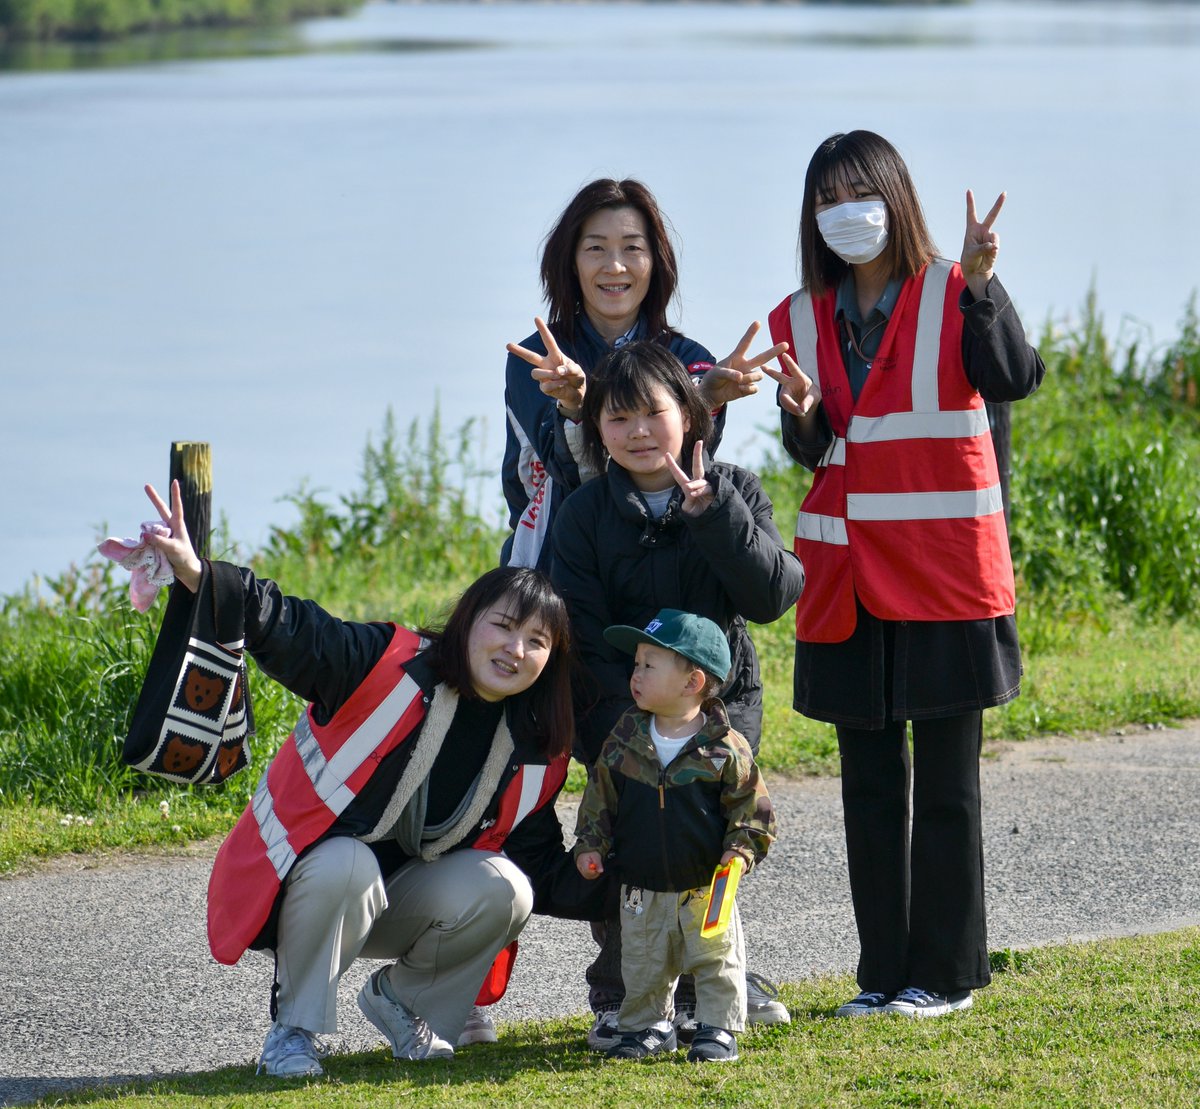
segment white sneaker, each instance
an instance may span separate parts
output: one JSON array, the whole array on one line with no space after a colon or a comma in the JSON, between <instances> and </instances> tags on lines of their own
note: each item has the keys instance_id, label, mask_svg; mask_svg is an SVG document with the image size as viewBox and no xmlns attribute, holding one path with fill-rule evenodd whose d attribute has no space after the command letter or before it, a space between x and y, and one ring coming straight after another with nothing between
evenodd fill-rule
<instances>
[{"instance_id":1,"label":"white sneaker","mask_svg":"<svg viewBox=\"0 0 1200 1109\"><path fill-rule=\"evenodd\" d=\"M905 1016L920 1018L941 1016L950 1012L970 1008L973 1004L973 998L970 990L961 991L948 995L913 987L902 990L886 1007L884 1011Z\"/></svg>"},{"instance_id":2,"label":"white sneaker","mask_svg":"<svg viewBox=\"0 0 1200 1109\"><path fill-rule=\"evenodd\" d=\"M414 1061L435 1058L451 1058L455 1052L453 1046L433 1032L427 1023L398 1002L391 1000L383 991L381 980L387 968L382 968L373 973L358 994L358 1006L367 1018L389 1041L395 1058Z\"/></svg>"},{"instance_id":3,"label":"white sneaker","mask_svg":"<svg viewBox=\"0 0 1200 1109\"><path fill-rule=\"evenodd\" d=\"M476 1005L472 1008L457 1042L457 1047L463 1047L479 1043L494 1043L498 1041L497 1029L489 1013L484 1007Z\"/></svg>"},{"instance_id":4,"label":"white sneaker","mask_svg":"<svg viewBox=\"0 0 1200 1109\"><path fill-rule=\"evenodd\" d=\"M315 1042L313 1033L307 1030L281 1024L277 1022L272 1025L265 1039L256 1073L282 1077L319 1076L324 1073L319 1059L323 1053Z\"/></svg>"}]
</instances>

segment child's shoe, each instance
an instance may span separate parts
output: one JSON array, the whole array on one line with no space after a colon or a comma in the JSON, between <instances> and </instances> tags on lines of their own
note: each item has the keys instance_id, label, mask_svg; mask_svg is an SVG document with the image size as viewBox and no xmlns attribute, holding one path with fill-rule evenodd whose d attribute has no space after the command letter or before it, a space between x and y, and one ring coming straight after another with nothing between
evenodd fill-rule
<instances>
[{"instance_id":1,"label":"child's shoe","mask_svg":"<svg viewBox=\"0 0 1200 1109\"><path fill-rule=\"evenodd\" d=\"M699 1023L686 1057L688 1062L730 1062L737 1061L739 1057L736 1038L731 1032L725 1029Z\"/></svg>"},{"instance_id":2,"label":"child's shoe","mask_svg":"<svg viewBox=\"0 0 1200 1109\"><path fill-rule=\"evenodd\" d=\"M621 1060L641 1060L655 1055L668 1053L676 1051L678 1046L675 1028L668 1023L665 1027L655 1026L639 1031L622 1033L619 1039L606 1053L606 1058Z\"/></svg>"}]
</instances>

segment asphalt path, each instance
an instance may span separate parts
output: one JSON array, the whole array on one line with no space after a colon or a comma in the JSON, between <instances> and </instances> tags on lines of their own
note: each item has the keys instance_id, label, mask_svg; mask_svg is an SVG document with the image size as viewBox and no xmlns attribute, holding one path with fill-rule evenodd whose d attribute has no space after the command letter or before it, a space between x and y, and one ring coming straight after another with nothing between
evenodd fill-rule
<instances>
[{"instance_id":1,"label":"asphalt path","mask_svg":"<svg viewBox=\"0 0 1200 1109\"><path fill-rule=\"evenodd\" d=\"M204 896L214 846L205 845L185 854L66 860L0 882L0 1105L20 1104L73 1086L255 1063L267 1026L271 963L253 953L232 969L212 961L204 933ZM1200 721L1179 729L1141 729L1089 739L1040 740L988 747L982 768L990 948L1024 947L1200 925ZM739 894L751 967L784 982L853 969L857 948L847 887L837 779L770 783L779 818L779 839L768 860L745 881ZM593 949L586 924L537 918L527 927L510 992L493 1010L500 1021L583 1013L587 1006L582 971ZM367 1050L381 1041L355 1007L355 995L372 964L352 968L341 987L339 1034L326 1039L337 1050Z\"/></svg>"}]
</instances>

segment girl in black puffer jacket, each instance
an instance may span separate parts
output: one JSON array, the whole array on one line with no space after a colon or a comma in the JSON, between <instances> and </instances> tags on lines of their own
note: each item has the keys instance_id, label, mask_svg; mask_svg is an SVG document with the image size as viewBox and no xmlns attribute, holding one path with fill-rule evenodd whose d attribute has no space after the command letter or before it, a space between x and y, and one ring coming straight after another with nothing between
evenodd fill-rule
<instances>
[{"instance_id":1,"label":"girl in black puffer jacket","mask_svg":"<svg viewBox=\"0 0 1200 1109\"><path fill-rule=\"evenodd\" d=\"M632 342L612 352L593 370L582 405L583 443L588 462L602 475L571 493L553 523L551 578L566 601L584 677L576 699L577 757L591 766L614 723L632 703L629 686L632 659L605 642L602 630L615 624L644 627L661 608L675 608L709 617L727 633L732 659L731 675L719 692L732 724L757 752L761 736L762 686L757 659L745 622L769 623L793 607L804 585L803 567L776 530L771 503L754 474L728 463L712 463L703 450L712 426L710 413L682 364L669 350L652 343ZM619 973L619 928L610 925L605 931L603 951L587 974L597 1023L588 1041L594 1048L606 1046L599 1032L606 1008L618 1005L623 994ZM785 1007L758 989L748 991L750 1022L768 1023L789 1020ZM686 992L676 997L678 1031L686 1032Z\"/></svg>"}]
</instances>

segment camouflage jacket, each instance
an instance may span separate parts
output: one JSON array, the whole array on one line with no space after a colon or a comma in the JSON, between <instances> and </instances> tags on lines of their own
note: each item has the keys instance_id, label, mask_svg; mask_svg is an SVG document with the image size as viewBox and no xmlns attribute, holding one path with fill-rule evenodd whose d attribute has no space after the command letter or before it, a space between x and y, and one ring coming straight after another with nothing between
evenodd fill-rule
<instances>
[{"instance_id":1,"label":"camouflage jacket","mask_svg":"<svg viewBox=\"0 0 1200 1109\"><path fill-rule=\"evenodd\" d=\"M750 866L764 858L775 837L775 817L766 787L746 740L730 727L723 703L715 697L703 705L708 722L665 768L660 762L650 734L650 714L634 707L619 719L590 772L577 819L575 854L595 850L607 859L612 855L621 881L653 890L685 890L707 885L724 851L736 850Z\"/></svg>"}]
</instances>

